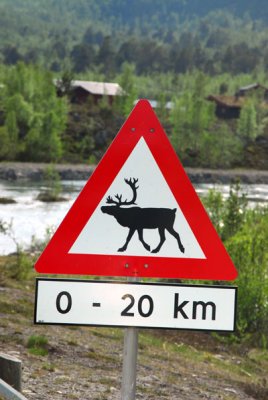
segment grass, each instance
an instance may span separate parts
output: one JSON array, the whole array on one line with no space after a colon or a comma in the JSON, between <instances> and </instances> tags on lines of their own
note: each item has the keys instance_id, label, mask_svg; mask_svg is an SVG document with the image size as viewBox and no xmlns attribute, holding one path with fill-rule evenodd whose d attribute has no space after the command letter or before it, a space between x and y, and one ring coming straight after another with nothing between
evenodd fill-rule
<instances>
[{"instance_id":1,"label":"grass","mask_svg":"<svg viewBox=\"0 0 268 400\"><path fill-rule=\"evenodd\" d=\"M122 334L122 330L118 329L108 328L104 328L101 327L97 328L93 328L91 329L91 333L95 336L101 338L109 339L119 341L117 340L121 340L123 336Z\"/></svg>"},{"instance_id":2,"label":"grass","mask_svg":"<svg viewBox=\"0 0 268 400\"><path fill-rule=\"evenodd\" d=\"M10 344L17 344L26 346L31 355L46 357L43 359L33 358L39 366L35 369L44 374L63 369L70 370L69 360L63 358L68 354L72 356L79 354L78 358L73 360L73 368L79 368L79 377L88 376L88 365L97 370L99 375L97 382L105 386L108 391L110 386L115 386L115 375L109 375L110 371L121 367L124 330L119 328L65 326L58 329L45 326L34 328L32 324L34 296L34 273L29 274L27 278L19 280L10 277L9 272L6 268L6 257L0 257L0 278L3 289L0 302L0 341L8 348ZM192 373L204 378L203 383L207 385L206 377L210 377L211 381L221 381L226 382L226 387L241 388L250 396L261 400L268 399L268 382L267 378L268 364L268 350L250 347L242 343L235 343L221 342L216 336L197 334L191 339L191 332L184 335L180 331L168 333L164 330L144 330L139 330L139 342L138 365L147 370L148 374L155 375L165 381L167 385L178 385L178 380L185 378L194 380ZM154 385L150 383L147 385L138 385L137 391L148 396L154 395L155 391ZM161 398L168 398L168 390L165 386L161 391ZM230 393L226 392L222 394L224 400L236 398ZM58 364L57 354L61 354L60 360L65 362L64 367ZM206 344L202 348L199 338ZM202 383L198 383L199 387L203 389ZM108 393L103 398L109 398ZM9 334L6 333L9 328Z\"/></svg>"},{"instance_id":3,"label":"grass","mask_svg":"<svg viewBox=\"0 0 268 400\"><path fill-rule=\"evenodd\" d=\"M224 354L216 354L212 351L202 350L196 348L189 344L165 341L161 337L152 335L144 331L139 336L139 343L144 354L148 355L148 350L155 351L154 349L162 350L160 357L158 354L158 360L165 362L169 362L176 359L187 360L188 366L192 365L198 375L199 371L202 375L202 365L207 364L206 369L210 370L211 376L216 376L220 375L230 381L236 381L241 385L247 387L250 393L259 393L259 396L263 396L263 392L268 399L268 381L266 378L260 379L268 370L268 350L253 349L243 356L239 355L239 351L237 346L226 346L228 353ZM174 377L171 370L167 377L170 382L174 382ZM234 350L232 357L228 354ZM267 399L264 396L259 399ZM227 394L224 398L229 398Z\"/></svg>"},{"instance_id":4,"label":"grass","mask_svg":"<svg viewBox=\"0 0 268 400\"><path fill-rule=\"evenodd\" d=\"M111 378L101 377L99 381L100 385L101 384L112 386L116 386L117 384L117 382L113 379Z\"/></svg>"},{"instance_id":5,"label":"grass","mask_svg":"<svg viewBox=\"0 0 268 400\"><path fill-rule=\"evenodd\" d=\"M33 315L33 306L32 302L28 299L26 298L22 298L19 303L12 303L5 301L0 301L0 313L9 314L19 314L29 318Z\"/></svg>"},{"instance_id":6,"label":"grass","mask_svg":"<svg viewBox=\"0 0 268 400\"><path fill-rule=\"evenodd\" d=\"M42 365L42 369L50 372L54 372L56 368L55 364L49 363L47 362Z\"/></svg>"},{"instance_id":7,"label":"grass","mask_svg":"<svg viewBox=\"0 0 268 400\"><path fill-rule=\"evenodd\" d=\"M37 335L34 335L30 336L27 342L27 347L30 353L34 355L43 356L47 355L48 353L48 340L45 336Z\"/></svg>"}]
</instances>

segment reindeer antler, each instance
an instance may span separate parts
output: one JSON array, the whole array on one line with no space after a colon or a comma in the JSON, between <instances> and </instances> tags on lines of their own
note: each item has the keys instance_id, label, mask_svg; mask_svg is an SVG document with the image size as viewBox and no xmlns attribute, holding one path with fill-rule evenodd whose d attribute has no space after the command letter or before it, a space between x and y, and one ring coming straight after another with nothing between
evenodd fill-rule
<instances>
[{"instance_id":1,"label":"reindeer antler","mask_svg":"<svg viewBox=\"0 0 268 400\"><path fill-rule=\"evenodd\" d=\"M111 196L108 196L106 200L106 203L109 204L116 204L116 205L119 203L114 200L113 199Z\"/></svg>"},{"instance_id":2,"label":"reindeer antler","mask_svg":"<svg viewBox=\"0 0 268 400\"><path fill-rule=\"evenodd\" d=\"M130 201L124 200L126 201L122 201L122 195L116 194L115 197L117 200L114 199L110 196L107 197L106 202L108 204L114 204L119 206L124 205L129 205L136 204L135 202L137 198L137 192L138 186L136 186L137 181L138 183L138 178L131 178L129 179L124 179L127 184L131 187L133 194L133 196L131 200Z\"/></svg>"},{"instance_id":3,"label":"reindeer antler","mask_svg":"<svg viewBox=\"0 0 268 400\"><path fill-rule=\"evenodd\" d=\"M131 201L124 203L128 205L131 204L135 204L135 202L137 198L137 190L139 186L136 186L137 181L138 183L138 178L132 178L128 179L125 179L125 181L131 188L133 192L133 197Z\"/></svg>"}]
</instances>

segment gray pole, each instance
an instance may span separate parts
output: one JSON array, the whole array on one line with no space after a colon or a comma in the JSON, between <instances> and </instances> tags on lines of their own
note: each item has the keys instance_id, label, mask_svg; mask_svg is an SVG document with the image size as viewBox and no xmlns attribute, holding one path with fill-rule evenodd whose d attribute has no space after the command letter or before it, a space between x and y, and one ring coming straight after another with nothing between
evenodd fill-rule
<instances>
[{"instance_id":1,"label":"gray pole","mask_svg":"<svg viewBox=\"0 0 268 400\"><path fill-rule=\"evenodd\" d=\"M138 343L138 329L130 327L125 329L124 338L124 342L123 365L123 372L121 392L121 400L135 400L136 388L136 367L137 363Z\"/></svg>"},{"instance_id":2,"label":"gray pole","mask_svg":"<svg viewBox=\"0 0 268 400\"><path fill-rule=\"evenodd\" d=\"M134 327L127 327L124 332L124 339L123 362L123 372L122 377L121 396L121 400L135 400L136 390L136 374L137 364L138 342L138 329ZM136 282L140 279L136 277L129 277L127 280L130 282Z\"/></svg>"}]
</instances>

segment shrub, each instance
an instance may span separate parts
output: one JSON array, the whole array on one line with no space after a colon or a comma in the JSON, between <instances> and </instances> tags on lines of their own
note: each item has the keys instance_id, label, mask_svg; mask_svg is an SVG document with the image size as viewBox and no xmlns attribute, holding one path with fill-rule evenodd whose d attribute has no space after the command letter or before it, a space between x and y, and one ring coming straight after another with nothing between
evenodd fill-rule
<instances>
[{"instance_id":1,"label":"shrub","mask_svg":"<svg viewBox=\"0 0 268 400\"><path fill-rule=\"evenodd\" d=\"M12 278L19 280L24 280L28 278L29 274L32 270L32 260L30 256L26 253L23 250L17 239L13 229L13 222L12 220L8 223L4 221L0 220L0 234L2 233L10 238L14 243L16 247L16 251L15 256L10 258L7 265L8 269L8 275Z\"/></svg>"},{"instance_id":2,"label":"shrub","mask_svg":"<svg viewBox=\"0 0 268 400\"><path fill-rule=\"evenodd\" d=\"M64 198L60 196L62 189L60 177L59 173L58 173L55 168L51 163L44 171L44 183L46 187L46 189L38 194L37 199L44 202L50 202L61 201L65 200Z\"/></svg>"},{"instance_id":3,"label":"shrub","mask_svg":"<svg viewBox=\"0 0 268 400\"><path fill-rule=\"evenodd\" d=\"M261 340L266 337L266 343L268 336L268 208L264 209L248 210L247 215L247 220L239 231L233 236L228 239L225 244L230 255L239 272L237 283L238 285L238 309L237 322L238 334L242 335L246 333L257 333Z\"/></svg>"},{"instance_id":4,"label":"shrub","mask_svg":"<svg viewBox=\"0 0 268 400\"><path fill-rule=\"evenodd\" d=\"M268 207L257 207L251 210L247 205L247 201L245 195L241 193L240 186L237 184L230 188L229 196L225 202L222 195L214 190L210 191L204 199L204 203L212 221L223 241L225 246L237 269L239 274L238 278L235 282L238 286L237 330L236 335L241 338L246 336L247 334L252 335L259 340L259 344L263 345L268 342Z\"/></svg>"}]
</instances>

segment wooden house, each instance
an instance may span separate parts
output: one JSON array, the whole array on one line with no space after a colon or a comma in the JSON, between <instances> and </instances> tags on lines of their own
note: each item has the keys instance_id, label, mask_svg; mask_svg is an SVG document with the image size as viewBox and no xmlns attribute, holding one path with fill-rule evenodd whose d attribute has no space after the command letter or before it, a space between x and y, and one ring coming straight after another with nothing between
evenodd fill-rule
<instances>
[{"instance_id":1,"label":"wooden house","mask_svg":"<svg viewBox=\"0 0 268 400\"><path fill-rule=\"evenodd\" d=\"M259 83L255 83L250 85L242 87L238 89L234 96L228 95L208 95L207 100L214 102L216 106L215 113L218 118L231 119L235 119L239 118L241 109L245 103L247 98L247 95L253 91L258 90L262 90L262 103L266 108L268 104L268 89L262 85L258 84Z\"/></svg>"},{"instance_id":2,"label":"wooden house","mask_svg":"<svg viewBox=\"0 0 268 400\"><path fill-rule=\"evenodd\" d=\"M218 118L230 119L235 118L239 118L240 112L241 109L245 100L244 98L240 98L236 96L218 95L209 95L206 100L212 101L216 104L215 113Z\"/></svg>"},{"instance_id":3,"label":"wooden house","mask_svg":"<svg viewBox=\"0 0 268 400\"><path fill-rule=\"evenodd\" d=\"M83 103L90 98L93 100L94 104L96 104L105 97L107 97L109 104L113 103L115 97L122 94L123 91L119 84L115 83L98 82L90 81L83 81L76 80L72 81L71 100L74 103Z\"/></svg>"},{"instance_id":4,"label":"wooden house","mask_svg":"<svg viewBox=\"0 0 268 400\"><path fill-rule=\"evenodd\" d=\"M257 90L261 90L263 93L263 99L267 101L268 99L268 88L260 84L256 83L255 83L253 84L252 84L239 88L235 95L235 96L242 97L246 96L249 93Z\"/></svg>"},{"instance_id":5,"label":"wooden house","mask_svg":"<svg viewBox=\"0 0 268 400\"><path fill-rule=\"evenodd\" d=\"M118 83L114 83L100 82L91 81L73 80L70 85L70 89L68 91L68 95L72 103L82 104L92 98L93 103L96 104L105 97L108 99L109 104L113 103L115 97L123 94L123 90ZM58 94L62 95L67 93L62 93L61 82L56 81L56 85L58 90Z\"/></svg>"}]
</instances>

